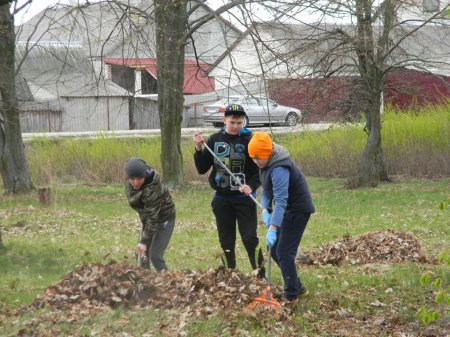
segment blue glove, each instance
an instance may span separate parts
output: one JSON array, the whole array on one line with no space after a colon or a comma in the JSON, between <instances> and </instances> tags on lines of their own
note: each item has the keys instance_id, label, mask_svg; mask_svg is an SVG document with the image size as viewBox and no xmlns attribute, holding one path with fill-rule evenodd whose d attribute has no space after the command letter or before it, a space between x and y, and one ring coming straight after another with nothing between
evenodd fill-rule
<instances>
[{"instance_id":1,"label":"blue glove","mask_svg":"<svg viewBox=\"0 0 450 337\"><path fill-rule=\"evenodd\" d=\"M269 247L273 247L275 245L277 238L277 230L271 229L269 229L266 235L266 243Z\"/></svg>"},{"instance_id":2,"label":"blue glove","mask_svg":"<svg viewBox=\"0 0 450 337\"><path fill-rule=\"evenodd\" d=\"M262 212L262 218L263 222L267 229L270 225L271 216L268 210L266 209L265 208Z\"/></svg>"}]
</instances>

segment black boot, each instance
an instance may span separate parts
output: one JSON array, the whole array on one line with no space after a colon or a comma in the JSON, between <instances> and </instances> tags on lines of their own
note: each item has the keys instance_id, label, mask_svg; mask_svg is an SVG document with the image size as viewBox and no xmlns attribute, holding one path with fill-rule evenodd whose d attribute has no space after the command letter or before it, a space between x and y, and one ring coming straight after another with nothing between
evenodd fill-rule
<instances>
[{"instance_id":1,"label":"black boot","mask_svg":"<svg viewBox=\"0 0 450 337\"><path fill-rule=\"evenodd\" d=\"M263 265L262 267L258 269L257 278L261 279L265 279L265 268Z\"/></svg>"},{"instance_id":2,"label":"black boot","mask_svg":"<svg viewBox=\"0 0 450 337\"><path fill-rule=\"evenodd\" d=\"M227 268L235 269L236 267L236 261L235 254L234 250L228 249L224 249L221 257L223 265Z\"/></svg>"}]
</instances>

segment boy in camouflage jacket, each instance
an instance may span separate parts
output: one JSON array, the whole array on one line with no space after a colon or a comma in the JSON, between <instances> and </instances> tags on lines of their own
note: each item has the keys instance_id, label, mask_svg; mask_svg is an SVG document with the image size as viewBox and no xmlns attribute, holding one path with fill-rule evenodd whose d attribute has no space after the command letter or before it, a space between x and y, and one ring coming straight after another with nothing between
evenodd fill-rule
<instances>
[{"instance_id":1,"label":"boy in camouflage jacket","mask_svg":"<svg viewBox=\"0 0 450 337\"><path fill-rule=\"evenodd\" d=\"M164 258L164 254L172 235L175 223L176 211L172 198L167 188L163 186L159 175L154 169L149 166L140 158L132 158L127 161L125 168L126 182L126 192L129 204L132 208L138 212L142 224L141 235L136 250L136 254L147 258L141 260L141 267L150 268L150 260L157 271L167 270L167 266Z\"/></svg>"}]
</instances>

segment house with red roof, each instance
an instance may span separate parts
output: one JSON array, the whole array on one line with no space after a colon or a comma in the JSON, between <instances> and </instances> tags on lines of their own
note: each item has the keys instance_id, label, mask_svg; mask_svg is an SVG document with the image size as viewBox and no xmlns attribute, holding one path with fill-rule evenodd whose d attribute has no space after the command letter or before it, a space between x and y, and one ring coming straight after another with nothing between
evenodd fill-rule
<instances>
[{"instance_id":1,"label":"house with red roof","mask_svg":"<svg viewBox=\"0 0 450 337\"><path fill-rule=\"evenodd\" d=\"M86 62L91 64L92 74L86 74L95 78L94 83L104 83L109 88L124 89L130 97L129 106L123 103L120 109L121 119L120 125L104 122L106 117L99 114L94 95L85 103L93 108L86 112L91 120L98 118L98 124L88 123L90 127L97 125L106 125L117 130L125 130L133 128L159 128L158 108L153 99L144 99L142 95L156 94L158 77L156 56L155 27L153 18L154 4L150 1L136 0L128 2L95 2L81 5L65 4L47 8L16 29L16 42L26 50L31 50L37 46L58 45L58 61L65 63L66 57L74 54L70 48L77 45L86 56ZM228 45L234 41L241 35L241 31L221 17L216 17L207 22L194 32L185 47L184 95L195 95L215 91L215 79L206 73L211 63L224 53ZM199 6L194 2L189 2L189 20L196 22L211 13L206 4ZM47 78L55 83L45 83L41 85L55 87L56 100L61 99L58 95L61 84L56 76ZM28 66L33 67L34 61L24 52L23 57ZM46 106L45 96L40 95L38 104ZM63 117L69 112L59 110L62 120L71 120ZM76 86L86 82L73 80L71 86ZM129 116L121 116L126 106ZM26 81L31 73L24 72L23 76ZM190 117L183 111L183 122ZM155 121L144 125L138 121ZM110 106L110 117L119 111L112 111ZM23 121L31 125L38 125L32 121ZM138 100L142 101L138 107L134 106ZM76 131L84 131L80 126ZM72 63L66 62L69 68Z\"/></svg>"},{"instance_id":2,"label":"house with red roof","mask_svg":"<svg viewBox=\"0 0 450 337\"><path fill-rule=\"evenodd\" d=\"M102 62L104 66L106 77L130 92L134 92L136 95L157 94L157 58L103 58ZM184 66L184 82L183 91L184 95L200 94L215 91L215 83L214 78L207 75L207 71L209 66L206 62L186 59Z\"/></svg>"}]
</instances>

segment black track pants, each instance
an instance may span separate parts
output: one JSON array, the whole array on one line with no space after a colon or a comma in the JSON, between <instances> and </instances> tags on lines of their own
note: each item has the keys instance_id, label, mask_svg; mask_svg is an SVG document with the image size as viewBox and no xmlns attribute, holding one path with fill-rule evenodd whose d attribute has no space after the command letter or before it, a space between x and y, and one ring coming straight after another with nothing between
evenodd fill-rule
<instances>
[{"instance_id":1,"label":"black track pants","mask_svg":"<svg viewBox=\"0 0 450 337\"><path fill-rule=\"evenodd\" d=\"M257 235L257 216L256 205L249 197L243 198L221 198L215 197L212 201L211 205L215 216L219 239L225 258L223 261L225 266L229 268L236 268L235 248L236 236L236 220L243 244L247 252L253 270L262 268L264 263L262 253Z\"/></svg>"}]
</instances>

